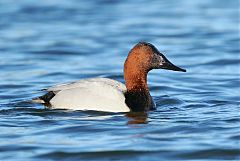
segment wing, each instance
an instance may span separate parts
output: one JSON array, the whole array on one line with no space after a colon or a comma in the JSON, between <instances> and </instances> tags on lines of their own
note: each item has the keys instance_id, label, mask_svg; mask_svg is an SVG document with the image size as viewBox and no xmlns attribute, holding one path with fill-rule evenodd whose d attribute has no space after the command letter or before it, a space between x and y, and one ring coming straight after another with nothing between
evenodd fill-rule
<instances>
[{"instance_id":1,"label":"wing","mask_svg":"<svg viewBox=\"0 0 240 161\"><path fill-rule=\"evenodd\" d=\"M83 80L71 84L67 84L55 87L50 89L55 91L56 90L58 91L54 97L50 101L53 108L61 108L79 110L93 110L98 111L121 112L126 112L130 110L125 103L125 97L124 95L126 87L122 83L109 79L96 78L98 79L91 79Z\"/></svg>"},{"instance_id":2,"label":"wing","mask_svg":"<svg viewBox=\"0 0 240 161\"><path fill-rule=\"evenodd\" d=\"M88 79L84 79L74 82L69 83L61 84L48 88L47 91L53 91L54 93L58 93L60 91L70 89L79 88L83 88L90 87L94 85L107 86L111 86L115 88L116 88L124 93L126 92L126 88L125 85L118 81L107 78L92 78Z\"/></svg>"}]
</instances>

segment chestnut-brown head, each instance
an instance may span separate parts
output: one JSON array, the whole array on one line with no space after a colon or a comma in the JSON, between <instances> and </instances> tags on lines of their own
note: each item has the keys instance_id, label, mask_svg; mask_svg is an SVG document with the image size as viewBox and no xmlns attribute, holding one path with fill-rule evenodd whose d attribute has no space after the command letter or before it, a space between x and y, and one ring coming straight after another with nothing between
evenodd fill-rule
<instances>
[{"instance_id":1,"label":"chestnut-brown head","mask_svg":"<svg viewBox=\"0 0 240 161\"><path fill-rule=\"evenodd\" d=\"M176 66L169 61L163 54L158 51L156 47L149 43L144 42L140 42L134 46L130 51L124 65L124 77L126 84L128 90L134 89L141 88L147 89L147 85L146 81L147 77L147 73L152 69L164 69L178 71L186 72L186 70Z\"/></svg>"},{"instance_id":2,"label":"chestnut-brown head","mask_svg":"<svg viewBox=\"0 0 240 161\"><path fill-rule=\"evenodd\" d=\"M160 52L158 50L155 46L150 43L142 42L140 42L134 46L130 51L128 56L125 62L125 68L129 66L133 68L138 68L138 70L146 71L147 72L152 69L164 69L178 71L186 72L186 70L176 66L173 64Z\"/></svg>"}]
</instances>

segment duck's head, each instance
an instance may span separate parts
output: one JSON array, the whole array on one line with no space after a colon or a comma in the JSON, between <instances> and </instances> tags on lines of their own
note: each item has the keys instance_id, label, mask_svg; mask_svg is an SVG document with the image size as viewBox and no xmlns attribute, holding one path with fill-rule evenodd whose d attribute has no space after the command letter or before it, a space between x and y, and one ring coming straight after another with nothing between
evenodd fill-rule
<instances>
[{"instance_id":1,"label":"duck's head","mask_svg":"<svg viewBox=\"0 0 240 161\"><path fill-rule=\"evenodd\" d=\"M128 70L137 72L138 71L142 72L145 71L146 73L152 69L164 69L176 71L186 72L186 70L176 66L172 63L160 52L158 50L155 46L150 43L142 42L140 42L134 46L130 51L124 65L124 70L128 69Z\"/></svg>"}]
</instances>

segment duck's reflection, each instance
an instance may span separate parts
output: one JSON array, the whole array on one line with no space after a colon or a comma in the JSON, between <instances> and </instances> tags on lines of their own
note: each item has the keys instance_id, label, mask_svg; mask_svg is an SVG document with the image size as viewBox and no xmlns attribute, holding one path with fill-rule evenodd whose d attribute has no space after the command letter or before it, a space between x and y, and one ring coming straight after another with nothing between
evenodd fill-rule
<instances>
[{"instance_id":1,"label":"duck's reflection","mask_svg":"<svg viewBox=\"0 0 240 161\"><path fill-rule=\"evenodd\" d=\"M145 112L129 112L131 113L127 113L125 116L130 120L126 123L129 124L146 124L148 123L147 116L148 118L148 114Z\"/></svg>"}]
</instances>

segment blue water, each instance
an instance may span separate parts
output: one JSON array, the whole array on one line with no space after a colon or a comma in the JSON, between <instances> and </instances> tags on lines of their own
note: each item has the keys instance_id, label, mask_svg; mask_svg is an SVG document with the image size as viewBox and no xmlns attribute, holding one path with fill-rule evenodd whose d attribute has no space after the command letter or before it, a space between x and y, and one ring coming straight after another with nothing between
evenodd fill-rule
<instances>
[{"instance_id":1,"label":"blue water","mask_svg":"<svg viewBox=\"0 0 240 161\"><path fill-rule=\"evenodd\" d=\"M106 0L83 1L71 0L43 0L39 1L29 0L0 0L0 7L0 157L0 161L65 160L83 160L100 161L116 160L133 161L200 160L240 160L240 154L240 30L240 2L236 0L227 1L211 0L189 0L179 1L141 0L137 1L131 0L112 1ZM158 70L150 72L148 76L148 85L158 110L149 112L147 116L134 117L121 113L114 114L99 112L91 112L44 109L41 105L32 104L27 101L44 93L39 90L62 82L66 82L91 77L107 77L123 82L123 64L130 48L139 41L147 41L152 43L175 64L187 69L187 73Z\"/></svg>"}]
</instances>

